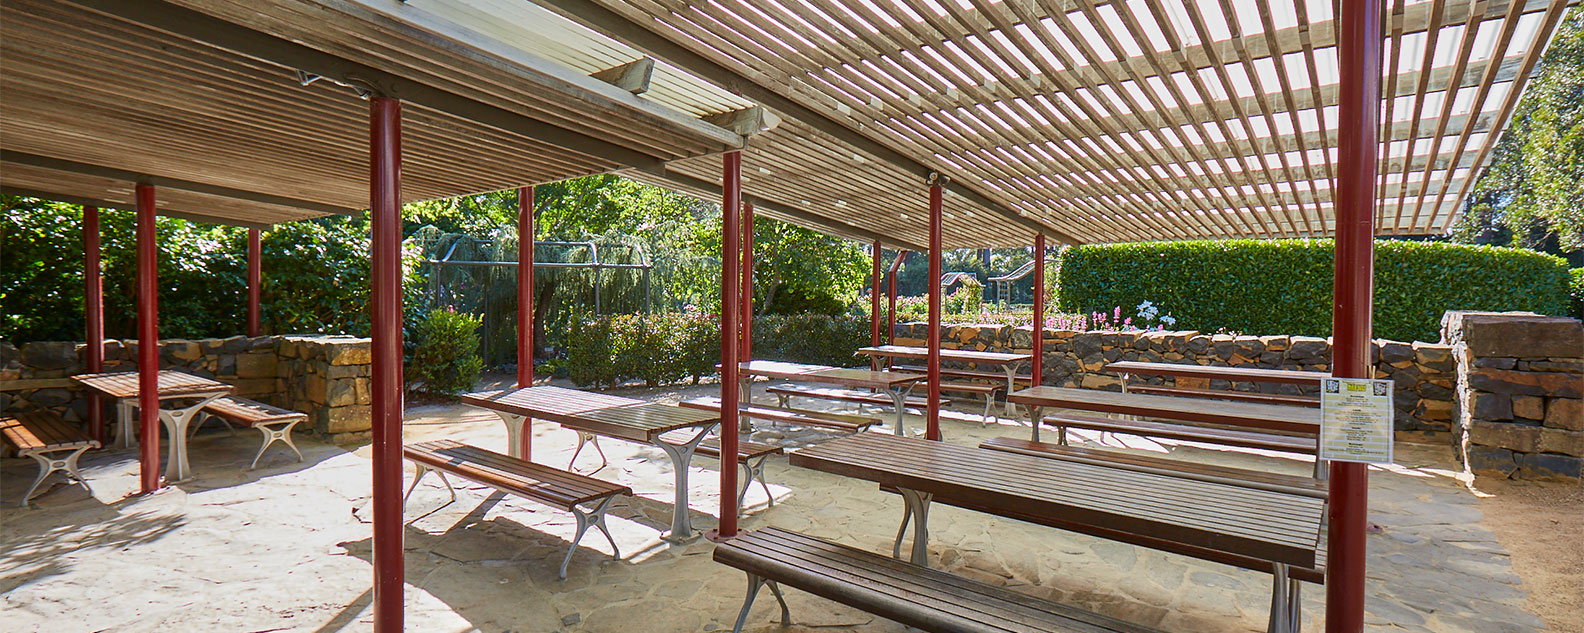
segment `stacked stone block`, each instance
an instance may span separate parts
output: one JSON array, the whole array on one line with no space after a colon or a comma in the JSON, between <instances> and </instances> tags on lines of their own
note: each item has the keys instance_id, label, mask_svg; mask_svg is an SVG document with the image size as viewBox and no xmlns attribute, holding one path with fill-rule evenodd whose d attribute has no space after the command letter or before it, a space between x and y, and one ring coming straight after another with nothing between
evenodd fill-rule
<instances>
[{"instance_id":1,"label":"stacked stone block","mask_svg":"<svg viewBox=\"0 0 1584 633\"><path fill-rule=\"evenodd\" d=\"M1193 331L1080 331L1047 329L1044 335L1044 385L1120 391L1121 378L1103 369L1109 363L1124 360L1316 371L1330 371L1331 348L1328 339L1303 336L1208 335ZM1399 437L1426 439L1438 435L1444 438L1452 429L1452 403L1456 364L1450 345L1424 342L1411 343L1377 340L1371 348L1376 377L1395 381L1395 420ZM1029 352L1032 346L1032 328L989 324L959 324L942 326L944 347L1002 352ZM1146 382L1188 388L1208 388L1290 394L1316 394L1316 389L1301 389L1296 386L1164 378L1156 377ZM924 346L928 327L923 323L897 324L897 344Z\"/></svg>"},{"instance_id":2,"label":"stacked stone block","mask_svg":"<svg viewBox=\"0 0 1584 633\"><path fill-rule=\"evenodd\" d=\"M238 396L308 413L311 421L297 428L333 436L366 432L370 427L370 363L368 339L336 336L240 336L228 338L191 340L173 339L160 341L160 365L234 385ZM18 347L0 340L0 385L20 380L0 390L0 412L15 413L37 410L53 411L74 422L86 420L87 404L84 392L68 377L86 372L86 346L79 342L32 342ZM104 372L135 371L137 341L109 340L104 343ZM113 414L113 408L106 406L107 415Z\"/></svg>"},{"instance_id":3,"label":"stacked stone block","mask_svg":"<svg viewBox=\"0 0 1584 633\"><path fill-rule=\"evenodd\" d=\"M1584 368L1584 324L1574 319L1519 313L1448 312L1443 319L1443 338L1453 344L1458 363L1456 408L1459 454L1467 468L1478 476L1578 481L1584 469Z\"/></svg>"}]
</instances>

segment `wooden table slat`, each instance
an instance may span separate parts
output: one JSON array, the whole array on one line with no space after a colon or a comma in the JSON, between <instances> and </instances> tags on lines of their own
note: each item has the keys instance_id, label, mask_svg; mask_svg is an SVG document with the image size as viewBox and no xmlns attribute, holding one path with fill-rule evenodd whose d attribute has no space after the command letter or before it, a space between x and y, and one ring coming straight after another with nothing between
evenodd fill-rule
<instances>
[{"instance_id":1,"label":"wooden table slat","mask_svg":"<svg viewBox=\"0 0 1584 633\"><path fill-rule=\"evenodd\" d=\"M948 361L999 364L1006 364L1032 361L1032 353L1013 353L941 348L940 353L942 359ZM929 349L924 347L893 345L862 347L856 353L874 356L900 358L927 358Z\"/></svg>"},{"instance_id":2,"label":"wooden table slat","mask_svg":"<svg viewBox=\"0 0 1584 633\"><path fill-rule=\"evenodd\" d=\"M159 398L195 397L234 392L234 387L225 383L175 370L162 370L157 374ZM86 387L112 398L123 399L137 398L139 394L139 375L136 371L76 375L71 378Z\"/></svg>"},{"instance_id":3,"label":"wooden table slat","mask_svg":"<svg viewBox=\"0 0 1584 633\"><path fill-rule=\"evenodd\" d=\"M1255 382L1319 387L1322 379L1330 377L1329 373L1323 372L1258 368L1137 361L1120 361L1107 364L1105 368L1112 373L1226 380L1234 382Z\"/></svg>"},{"instance_id":4,"label":"wooden table slat","mask_svg":"<svg viewBox=\"0 0 1584 633\"><path fill-rule=\"evenodd\" d=\"M1078 409L1159 419L1237 426L1316 435L1319 431L1320 411L1314 408L1258 403L1227 401L1211 401L1206 399L1044 386L1039 386L1015 391L1006 398L1011 402L1036 407Z\"/></svg>"}]
</instances>

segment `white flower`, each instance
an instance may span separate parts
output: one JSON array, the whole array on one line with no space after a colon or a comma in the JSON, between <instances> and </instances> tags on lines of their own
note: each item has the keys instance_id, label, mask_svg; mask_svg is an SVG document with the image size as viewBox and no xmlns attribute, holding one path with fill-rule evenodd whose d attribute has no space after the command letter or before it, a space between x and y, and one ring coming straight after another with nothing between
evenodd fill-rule
<instances>
[{"instance_id":1,"label":"white flower","mask_svg":"<svg viewBox=\"0 0 1584 633\"><path fill-rule=\"evenodd\" d=\"M1152 305L1151 301L1146 300L1139 304L1136 309L1142 312Z\"/></svg>"},{"instance_id":2,"label":"white flower","mask_svg":"<svg viewBox=\"0 0 1584 633\"><path fill-rule=\"evenodd\" d=\"M1159 318L1160 322L1168 326L1174 326L1177 320L1173 317L1166 315Z\"/></svg>"}]
</instances>

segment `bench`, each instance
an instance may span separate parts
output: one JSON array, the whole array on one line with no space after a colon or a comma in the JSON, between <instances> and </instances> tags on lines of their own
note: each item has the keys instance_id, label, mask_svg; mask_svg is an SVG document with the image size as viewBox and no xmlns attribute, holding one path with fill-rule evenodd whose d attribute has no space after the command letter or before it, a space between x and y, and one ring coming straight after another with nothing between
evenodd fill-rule
<instances>
[{"instance_id":1,"label":"bench","mask_svg":"<svg viewBox=\"0 0 1584 633\"><path fill-rule=\"evenodd\" d=\"M1318 435L1284 435L1267 432L1224 428L1194 424L1125 419L1075 413L1044 415L1043 422L1059 427L1061 442L1065 444L1065 429L1072 428L1178 440L1308 455L1316 455L1318 448Z\"/></svg>"},{"instance_id":2,"label":"bench","mask_svg":"<svg viewBox=\"0 0 1584 633\"><path fill-rule=\"evenodd\" d=\"M79 472L77 462L82 453L100 446L99 442L91 438L80 429L53 413L39 411L18 414L0 418L0 435L6 444L14 448L19 456L34 458L40 465L39 475L23 496L19 505L26 507L36 491L49 475L57 471L62 471L92 494L92 489ZM66 453L65 457L58 457L59 453Z\"/></svg>"},{"instance_id":3,"label":"bench","mask_svg":"<svg viewBox=\"0 0 1584 633\"><path fill-rule=\"evenodd\" d=\"M786 408L790 397L796 396L856 403L862 405L894 406L891 395L886 394L835 388L813 387L803 387L787 384L767 388L766 393L777 395L781 408ZM906 396L903 401L905 407L921 408L927 406L929 400L923 396Z\"/></svg>"},{"instance_id":4,"label":"bench","mask_svg":"<svg viewBox=\"0 0 1584 633\"><path fill-rule=\"evenodd\" d=\"M924 631L943 632L1017 631L1059 633L1153 633L1152 629L1040 599L874 553L771 527L741 534L716 546L713 557L716 562L744 571L749 578L745 601L733 631L741 632L760 587L768 585L781 606L782 626L790 625L790 612L778 585L790 586Z\"/></svg>"},{"instance_id":5,"label":"bench","mask_svg":"<svg viewBox=\"0 0 1584 633\"><path fill-rule=\"evenodd\" d=\"M559 571L559 578L565 580L567 566L581 539L590 527L596 527L605 535L613 550L613 559L620 559L619 551L604 521L609 506L618 496L634 494L630 487L527 461L447 439L412 443L403 447L403 456L417 467L417 473L403 500L403 506L429 469L437 472L455 500L455 491L444 474L451 473L478 483L573 513L577 523L576 531ZM580 506L585 504L592 506L586 510Z\"/></svg>"},{"instance_id":6,"label":"bench","mask_svg":"<svg viewBox=\"0 0 1584 633\"><path fill-rule=\"evenodd\" d=\"M801 426L812 426L830 428L853 433L861 432L867 427L880 424L880 419L848 414L754 404L750 405L744 404L739 407L740 413L746 417ZM701 397L680 402L679 406L716 412L720 411L721 405L719 397Z\"/></svg>"},{"instance_id":7,"label":"bench","mask_svg":"<svg viewBox=\"0 0 1584 633\"><path fill-rule=\"evenodd\" d=\"M996 382L1004 387L1006 383L1006 376L1004 372L942 368L941 373L943 377L971 380L983 380ZM927 373L927 368L920 365L900 365L891 367L893 370L920 373ZM1033 378L1028 375L1016 375L1013 382L1017 385L1024 385L1031 384Z\"/></svg>"},{"instance_id":8,"label":"bench","mask_svg":"<svg viewBox=\"0 0 1584 633\"><path fill-rule=\"evenodd\" d=\"M1005 385L996 385L968 382L960 382L955 381L940 383L941 392L962 393L983 396L984 408L981 414L982 426L986 426L992 414L992 410L995 399L995 395L1005 389Z\"/></svg>"},{"instance_id":9,"label":"bench","mask_svg":"<svg viewBox=\"0 0 1584 633\"><path fill-rule=\"evenodd\" d=\"M210 418L221 420L229 429L232 425L255 428L263 434L262 443L249 469L255 469L259 460L268 448L276 441L282 442L296 453L299 463L304 457L294 444L291 434L294 427L308 418L306 414L234 396L223 396L206 403L201 411L208 416L194 424L191 433L195 433L204 420Z\"/></svg>"},{"instance_id":10,"label":"bench","mask_svg":"<svg viewBox=\"0 0 1584 633\"><path fill-rule=\"evenodd\" d=\"M1272 404L1318 408L1320 404L1319 398L1311 396L1207 389L1200 389L1146 385L1126 385L1126 391L1133 393L1178 396L1211 399Z\"/></svg>"},{"instance_id":11,"label":"bench","mask_svg":"<svg viewBox=\"0 0 1584 633\"><path fill-rule=\"evenodd\" d=\"M753 481L757 479L766 493L769 507L774 505L774 499L764 477L764 463L770 455L784 454L784 448L780 446L749 441L739 439L737 462L743 471L743 480L739 483L738 506L740 512L748 489ZM720 437L710 437L701 442L695 450L695 454L720 459L722 455Z\"/></svg>"}]
</instances>

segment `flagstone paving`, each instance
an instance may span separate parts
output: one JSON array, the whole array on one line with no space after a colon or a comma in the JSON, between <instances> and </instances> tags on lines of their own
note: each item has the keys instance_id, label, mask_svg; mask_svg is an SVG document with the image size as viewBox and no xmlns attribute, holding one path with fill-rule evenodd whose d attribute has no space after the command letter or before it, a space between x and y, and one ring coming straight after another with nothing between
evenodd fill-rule
<instances>
[{"instance_id":1,"label":"flagstone paving","mask_svg":"<svg viewBox=\"0 0 1584 633\"><path fill-rule=\"evenodd\" d=\"M0 522L0 631L301 631L370 631L369 449L302 440L304 463L279 450L265 457L257 471L243 471L256 445L252 434L214 431L202 434L191 445L197 479L146 498L122 498L136 487L136 455L129 451L95 453L83 461L96 493L60 486L24 511L11 505L33 476L31 460L7 459L0 470L5 506ZM607 439L602 443L611 463L593 475L632 484L640 497L613 510L609 522L622 556L613 562L604 539L587 538L570 565L568 580L557 581L556 570L575 525L569 514L465 484L452 504L437 478L426 478L408 505L406 538L407 620L410 631L707 631L731 628L746 584L743 573L712 563L708 540L672 548L658 538L669 522L672 474L660 450ZM1270 576L939 505L931 514L932 558L948 571L1172 631L1263 631ZM1455 476L1448 449L1400 444L1397 465L1372 472L1370 519L1383 529L1368 536L1367 630L1383 632L1486 633L1544 631L1542 621L1524 610L1524 588L1469 492ZM901 514L901 500L864 482L788 466L785 457L775 457L766 470L777 504L767 508L762 489L750 490L745 528L776 525L876 551L888 551ZM794 590L787 592L794 625L782 629L772 600L760 600L748 620L753 631L902 631L901 626ZM504 451L505 433L495 416L466 406L429 406L408 409L406 440L446 437ZM1180 458L1301 473L1311 467L1296 459L1167 445L1131 438L1124 443L1142 450L1170 450ZM714 460L696 460L691 497L696 527L712 527L718 503ZM948 440L973 446L986 437L1026 433L1020 422L981 428L976 415L964 412L942 422ZM544 423L534 429L534 458L560 467L571 454L576 434ZM803 445L833 436L817 432L772 430L757 432L753 439ZM1305 630L1320 630L1324 588L1304 585ZM672 400L712 392L715 387L638 390L625 396ZM599 455L586 450L577 463L585 473L599 466ZM1123 446L1122 437L1089 435L1088 440Z\"/></svg>"}]
</instances>

